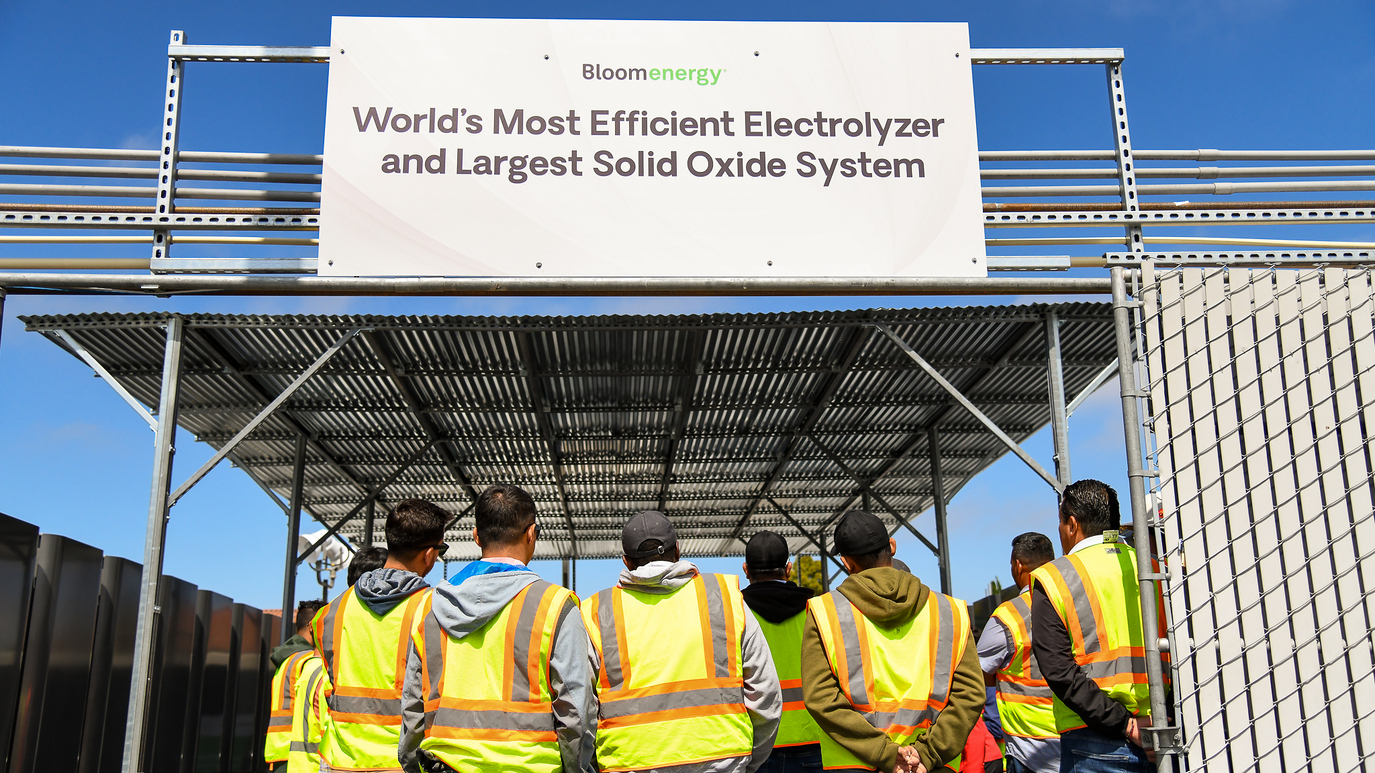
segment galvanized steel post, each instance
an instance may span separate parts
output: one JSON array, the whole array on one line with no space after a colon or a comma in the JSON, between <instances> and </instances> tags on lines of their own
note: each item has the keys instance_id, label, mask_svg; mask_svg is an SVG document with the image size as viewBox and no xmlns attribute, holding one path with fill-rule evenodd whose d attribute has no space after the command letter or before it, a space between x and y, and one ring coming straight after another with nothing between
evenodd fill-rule
<instances>
[{"instance_id":1,"label":"galvanized steel post","mask_svg":"<svg viewBox=\"0 0 1375 773\"><path fill-rule=\"evenodd\" d=\"M829 557L826 547L826 539L823 533L818 535L819 553L819 559L821 574L822 591L825 593L830 591L830 573L827 564Z\"/></svg>"},{"instance_id":2,"label":"galvanized steel post","mask_svg":"<svg viewBox=\"0 0 1375 773\"><path fill-rule=\"evenodd\" d=\"M1142 447L1142 425L1139 418L1137 399L1143 395L1136 390L1135 361L1132 339L1131 310L1135 304L1128 300L1124 268L1114 267L1111 271L1113 315L1119 368L1119 376L1134 540L1137 557L1142 629L1145 646L1145 662L1149 687L1151 717L1162 726L1142 729L1143 736L1150 736L1152 745L1160 752L1157 763L1162 773L1171 769L1170 756L1176 749L1175 729L1164 726L1167 721L1163 672L1160 649L1160 622L1157 618L1158 602L1157 576L1151 564L1150 530L1147 518L1147 504L1144 478L1150 475L1145 468Z\"/></svg>"},{"instance_id":3,"label":"galvanized steel post","mask_svg":"<svg viewBox=\"0 0 1375 773\"><path fill-rule=\"evenodd\" d=\"M297 545L299 538L304 482L307 442L307 437L303 434L298 434L296 441L292 486L288 515L286 559L284 569L284 579L282 603L282 622L280 643L284 643L295 633L294 622L295 595L298 564Z\"/></svg>"},{"instance_id":4,"label":"galvanized steel post","mask_svg":"<svg viewBox=\"0 0 1375 773\"><path fill-rule=\"evenodd\" d=\"M134 660L122 766L123 773L142 773L153 667L155 659L154 644L160 612L158 595L163 565L163 551L167 522L181 371L184 324L182 317L174 315L166 323L166 340L157 427L155 433L153 469L149 511L147 522L139 608L137 615Z\"/></svg>"},{"instance_id":5,"label":"galvanized steel post","mask_svg":"<svg viewBox=\"0 0 1375 773\"><path fill-rule=\"evenodd\" d=\"M941 468L938 431L934 425L928 428L928 439L937 531L938 557L939 573L942 593L949 595L953 593L950 559L945 496Z\"/></svg>"},{"instance_id":6,"label":"galvanized steel post","mask_svg":"<svg viewBox=\"0 0 1375 773\"><path fill-rule=\"evenodd\" d=\"M174 205L179 147L180 109L184 87L185 63L169 56L167 62L164 99L165 105L159 130L161 153L159 161L157 195L155 206L156 221L160 223L170 223ZM156 268L159 261L169 257L171 240L170 232L165 226L153 230L152 268ZM170 33L169 47L186 45L186 36L183 31L175 30Z\"/></svg>"},{"instance_id":7,"label":"galvanized steel post","mask_svg":"<svg viewBox=\"0 0 1375 773\"><path fill-rule=\"evenodd\" d=\"M1060 337L1061 320L1055 311L1045 313L1045 321L1047 349L1050 415L1053 439L1055 470L1056 476L1062 485L1067 485L1072 482L1069 451L1065 385L1064 381L1062 348Z\"/></svg>"},{"instance_id":8,"label":"galvanized steel post","mask_svg":"<svg viewBox=\"0 0 1375 773\"><path fill-rule=\"evenodd\" d=\"M374 543L375 516L376 500L369 500L368 509L365 519L363 542L365 547L372 547Z\"/></svg>"}]
</instances>

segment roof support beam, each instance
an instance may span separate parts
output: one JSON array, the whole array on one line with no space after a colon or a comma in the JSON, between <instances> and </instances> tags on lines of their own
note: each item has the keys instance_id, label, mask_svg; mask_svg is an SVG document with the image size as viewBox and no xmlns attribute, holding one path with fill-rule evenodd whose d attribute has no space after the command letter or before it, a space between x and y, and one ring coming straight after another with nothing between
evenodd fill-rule
<instances>
[{"instance_id":1,"label":"roof support beam","mask_svg":"<svg viewBox=\"0 0 1375 773\"><path fill-rule=\"evenodd\" d=\"M1119 369L1118 361L1115 357L1112 362L1105 367L1069 404L1066 408L1066 418L1070 417L1085 401L1112 377L1116 376Z\"/></svg>"},{"instance_id":2,"label":"roof support beam","mask_svg":"<svg viewBox=\"0 0 1375 773\"><path fill-rule=\"evenodd\" d=\"M147 423L152 430L156 432L158 427L157 419L130 392L82 345L78 342L65 330L60 329L53 332L72 352L72 353L88 365Z\"/></svg>"},{"instance_id":3,"label":"roof support beam","mask_svg":"<svg viewBox=\"0 0 1375 773\"><path fill-rule=\"evenodd\" d=\"M662 513L665 509L667 497L676 456L684 434L694 395L697 381L702 369L702 360L705 338L705 331L695 330L689 334L684 362L673 430L669 440L663 477L658 500L658 508Z\"/></svg>"},{"instance_id":4,"label":"roof support beam","mask_svg":"<svg viewBox=\"0 0 1375 773\"><path fill-rule=\"evenodd\" d=\"M193 327L187 327L187 335L222 365L224 374L231 377L263 403L270 403L273 398L272 394L243 372L224 349L209 335L205 334ZM308 438L310 449L338 474L366 495L371 495L374 491L353 473L344 467L329 450L324 447L315 433L311 432L287 411L277 415L277 419L288 425L291 430ZM386 499L379 494L374 498L385 505Z\"/></svg>"},{"instance_id":5,"label":"roof support beam","mask_svg":"<svg viewBox=\"0 0 1375 773\"><path fill-rule=\"evenodd\" d=\"M473 501L477 501L478 495L468 474L463 469L450 449L449 442L440 442L441 437L429 415L425 413L414 391L396 366L390 347L379 333L375 331L363 332L363 338L376 357L424 433L427 439L436 443L436 449L444 463Z\"/></svg>"},{"instance_id":6,"label":"roof support beam","mask_svg":"<svg viewBox=\"0 0 1375 773\"><path fill-rule=\"evenodd\" d=\"M1063 351L1060 333L1061 322L1056 312L1052 310L1045 313L1045 326L1047 357L1048 391L1053 439L1055 474L1061 485L1066 486L1072 481L1068 432L1068 419L1062 358Z\"/></svg>"},{"instance_id":7,"label":"roof support beam","mask_svg":"<svg viewBox=\"0 0 1375 773\"><path fill-rule=\"evenodd\" d=\"M172 494L169 503L169 507L175 504L258 426L272 416L281 405L303 385L355 336L361 332L362 328L352 328L328 349L308 368L240 430L236 435L223 446L199 469Z\"/></svg>"},{"instance_id":8,"label":"roof support beam","mask_svg":"<svg viewBox=\"0 0 1375 773\"><path fill-rule=\"evenodd\" d=\"M332 526L322 536L297 558L298 563L311 554L330 538L335 536L341 528L365 507L380 497L381 493L396 480L417 461L425 455L433 445L435 441L428 441L399 466L380 484Z\"/></svg>"},{"instance_id":9,"label":"roof support beam","mask_svg":"<svg viewBox=\"0 0 1375 773\"><path fill-rule=\"evenodd\" d=\"M816 400L808 414L796 431L788 440L788 444L744 515L738 522L729 538L722 543L720 550L725 553L730 543L739 538L743 530L758 508L762 500L777 482L800 444L799 435L811 432L834 397L865 344L870 340L872 333L870 328L862 327L855 329L850 333L831 375L820 391Z\"/></svg>"},{"instance_id":10,"label":"roof support beam","mask_svg":"<svg viewBox=\"0 0 1375 773\"><path fill-rule=\"evenodd\" d=\"M551 465L563 512L570 545L570 557L576 559L578 554L576 537L567 490L558 441L549 418L547 401L535 362L533 347L527 332L521 331L514 333L523 367L526 381L536 413L537 424L549 455Z\"/></svg>"},{"instance_id":11,"label":"roof support beam","mask_svg":"<svg viewBox=\"0 0 1375 773\"><path fill-rule=\"evenodd\" d=\"M908 520L879 494L871 489L843 460L828 447L823 444L809 433L806 437L815 445L826 454L829 459L840 468L842 472L856 482L866 494L883 507L904 527L910 532L940 559L941 553L938 547L912 526Z\"/></svg>"},{"instance_id":12,"label":"roof support beam","mask_svg":"<svg viewBox=\"0 0 1375 773\"><path fill-rule=\"evenodd\" d=\"M800 534L817 547L821 555L833 562L843 572L845 567L835 556L828 553L820 541L816 538L784 508L771 497L764 497ZM826 568L823 563L822 571L826 572Z\"/></svg>"},{"instance_id":13,"label":"roof support beam","mask_svg":"<svg viewBox=\"0 0 1375 773\"><path fill-rule=\"evenodd\" d=\"M904 341L890 330L887 326L880 323L874 326L901 349L925 372L944 389L962 406L989 429L992 434L1058 492L1063 490L1064 484L1032 458L1028 453L970 401L957 388L921 357Z\"/></svg>"}]
</instances>

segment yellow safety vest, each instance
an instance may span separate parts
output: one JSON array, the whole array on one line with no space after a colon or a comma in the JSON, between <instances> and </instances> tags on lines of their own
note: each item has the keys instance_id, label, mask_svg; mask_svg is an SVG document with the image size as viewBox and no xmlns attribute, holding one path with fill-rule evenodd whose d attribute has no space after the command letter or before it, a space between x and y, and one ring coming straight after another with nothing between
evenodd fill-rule
<instances>
[{"instance_id":1,"label":"yellow safety vest","mask_svg":"<svg viewBox=\"0 0 1375 773\"><path fill-rule=\"evenodd\" d=\"M1129 545L1119 542L1103 542L1062 557L1035 570L1032 581L1042 588L1065 626L1071 639L1074 658L1082 673L1134 715L1149 716L1150 707L1135 551ZM1053 697L1053 707L1056 729L1062 734L1070 730L1086 727L1086 723L1058 698Z\"/></svg>"},{"instance_id":2,"label":"yellow safety vest","mask_svg":"<svg viewBox=\"0 0 1375 773\"><path fill-rule=\"evenodd\" d=\"M320 769L321 759L319 747L328 719L328 711L324 701L327 684L323 661L316 657L311 657L305 663L296 686L295 702L296 708L291 726L289 752L286 769L288 773L316 773Z\"/></svg>"},{"instance_id":3,"label":"yellow safety vest","mask_svg":"<svg viewBox=\"0 0 1375 773\"><path fill-rule=\"evenodd\" d=\"M380 616L356 598L352 587L322 610L314 620L316 644L327 668L328 683L326 697L330 718L320 749L322 757L334 771L400 771L397 755L402 720L401 694L409 642L419 620L416 612L433 591L427 588L416 593Z\"/></svg>"},{"instance_id":4,"label":"yellow safety vest","mask_svg":"<svg viewBox=\"0 0 1375 773\"><path fill-rule=\"evenodd\" d=\"M992 615L1008 630L1013 650L1008 665L997 672L997 706L1001 725L1007 734L1026 738L1045 739L1058 738L1054 712L1052 708L1053 694L1042 675L1031 650L1030 595L1029 591L1000 605Z\"/></svg>"},{"instance_id":5,"label":"yellow safety vest","mask_svg":"<svg viewBox=\"0 0 1375 773\"><path fill-rule=\"evenodd\" d=\"M735 575L700 574L673 593L657 594L619 587L600 592L582 605L583 620L602 663L597 688L600 705L596 750L601 771L627 771L698 763L752 754L753 729L744 704L741 639L744 628L744 604Z\"/></svg>"},{"instance_id":6,"label":"yellow safety vest","mask_svg":"<svg viewBox=\"0 0 1375 773\"><path fill-rule=\"evenodd\" d=\"M286 761L288 757L293 717L293 701L299 676L307 658L317 657L312 649L293 653L279 667L272 680L270 714L264 749L264 761L271 764Z\"/></svg>"},{"instance_id":7,"label":"yellow safety vest","mask_svg":"<svg viewBox=\"0 0 1375 773\"><path fill-rule=\"evenodd\" d=\"M964 655L971 629L965 602L931 591L923 609L905 624L892 628L881 628L868 619L842 594L836 591L811 599L808 604L831 667L851 705L874 727L883 730L896 745L905 746L926 733L948 703L955 670ZM825 734L820 741L824 767L875 770Z\"/></svg>"},{"instance_id":8,"label":"yellow safety vest","mask_svg":"<svg viewBox=\"0 0 1375 773\"><path fill-rule=\"evenodd\" d=\"M422 623L411 637L421 660L425 702L424 735L419 747L457 771L529 771L533 773L555 773L563 769L552 705L554 694L549 681L549 662L558 630L567 615L576 613L579 601L569 590L540 580L528 585L498 614L479 629L457 639L442 629L427 600L421 611Z\"/></svg>"},{"instance_id":9,"label":"yellow safety vest","mask_svg":"<svg viewBox=\"0 0 1375 773\"><path fill-rule=\"evenodd\" d=\"M780 623L771 623L758 615L754 615L767 641L782 689L783 697L783 710L774 748L818 744L824 734L806 708L803 701L801 675L801 648L806 615L803 611Z\"/></svg>"}]
</instances>

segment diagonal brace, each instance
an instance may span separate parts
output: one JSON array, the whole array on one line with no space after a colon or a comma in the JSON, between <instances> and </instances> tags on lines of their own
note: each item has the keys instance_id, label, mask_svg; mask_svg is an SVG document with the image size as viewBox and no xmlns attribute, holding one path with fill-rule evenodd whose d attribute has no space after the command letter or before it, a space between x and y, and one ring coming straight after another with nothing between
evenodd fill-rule
<instances>
[{"instance_id":1,"label":"diagonal brace","mask_svg":"<svg viewBox=\"0 0 1375 773\"><path fill-rule=\"evenodd\" d=\"M764 499L774 506L792 526L798 530L800 534L818 548L819 552L828 557L837 566L840 571L845 571L845 567L834 555L826 551L822 545L786 510L770 496L765 495ZM827 571L823 565L822 571Z\"/></svg>"},{"instance_id":2,"label":"diagonal brace","mask_svg":"<svg viewBox=\"0 0 1375 773\"><path fill-rule=\"evenodd\" d=\"M1086 400L1111 378L1117 375L1119 370L1118 360L1114 358L1112 362L1105 367L1069 404L1066 408L1066 418L1070 417Z\"/></svg>"},{"instance_id":3,"label":"diagonal brace","mask_svg":"<svg viewBox=\"0 0 1375 773\"><path fill-rule=\"evenodd\" d=\"M79 343L65 330L59 329L54 332L76 355L93 369L127 403L147 422L152 430L157 431L157 418L145 407L83 346Z\"/></svg>"},{"instance_id":4,"label":"diagonal brace","mask_svg":"<svg viewBox=\"0 0 1375 773\"><path fill-rule=\"evenodd\" d=\"M911 359L949 394L978 420L988 428L991 433L1058 492L1062 492L1065 485L1038 463L1015 441L998 427L994 421L981 411L950 382L885 325L877 323L873 325L883 333L908 355Z\"/></svg>"},{"instance_id":5,"label":"diagonal brace","mask_svg":"<svg viewBox=\"0 0 1375 773\"><path fill-rule=\"evenodd\" d=\"M879 494L871 489L868 484L847 465L830 449L819 441L814 435L808 433L806 437L815 445L835 464L878 503L892 514L901 526L905 527L910 532L938 557L940 553L937 547L927 538L912 526L908 520L901 515L897 509L890 504Z\"/></svg>"},{"instance_id":6,"label":"diagonal brace","mask_svg":"<svg viewBox=\"0 0 1375 773\"><path fill-rule=\"evenodd\" d=\"M271 416L295 391L312 377L346 344L365 328L358 327L350 330L324 353L280 394L265 407L199 469L170 496L169 507L175 504L254 430Z\"/></svg>"},{"instance_id":7,"label":"diagonal brace","mask_svg":"<svg viewBox=\"0 0 1375 773\"><path fill-rule=\"evenodd\" d=\"M300 553L297 559L298 564L307 556L311 554L330 538L335 536L342 527L365 507L380 496L382 492L427 453L438 440L429 440L418 450L409 457L382 482L371 491L351 510L331 527L314 543L306 550Z\"/></svg>"}]
</instances>

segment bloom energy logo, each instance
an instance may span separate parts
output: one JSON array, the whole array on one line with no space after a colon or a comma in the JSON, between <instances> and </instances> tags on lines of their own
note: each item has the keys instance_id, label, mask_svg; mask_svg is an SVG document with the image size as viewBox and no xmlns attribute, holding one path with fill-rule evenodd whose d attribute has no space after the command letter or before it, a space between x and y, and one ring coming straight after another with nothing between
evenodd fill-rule
<instances>
[{"instance_id":1,"label":"bloom energy logo","mask_svg":"<svg viewBox=\"0 0 1375 773\"><path fill-rule=\"evenodd\" d=\"M633 67L617 67L584 63L582 67L582 77L586 80L613 81L684 82L701 86L713 86L718 84L725 69L703 68L681 68L669 67L655 68Z\"/></svg>"}]
</instances>

